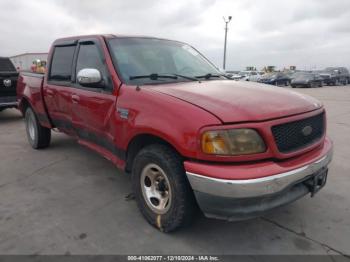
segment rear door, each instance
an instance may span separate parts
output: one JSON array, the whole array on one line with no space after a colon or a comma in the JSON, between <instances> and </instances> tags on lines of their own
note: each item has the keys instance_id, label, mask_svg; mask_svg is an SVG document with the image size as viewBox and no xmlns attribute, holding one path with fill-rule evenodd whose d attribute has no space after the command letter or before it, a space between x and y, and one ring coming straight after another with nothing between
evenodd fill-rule
<instances>
[{"instance_id":1,"label":"rear door","mask_svg":"<svg viewBox=\"0 0 350 262\"><path fill-rule=\"evenodd\" d=\"M111 121L115 113L116 96L112 94L113 90L113 86L109 71L105 63L105 59L100 42L96 39L91 40L87 39L79 42L76 61L75 79L79 71L83 69L96 69L100 71L103 81L103 88L97 88L85 87L81 85L75 80L73 99L73 123L74 127L78 133L79 138L87 142L95 144L112 153L115 152L114 147L114 142L115 135L113 131L115 127L113 121Z\"/></svg>"},{"instance_id":2,"label":"rear door","mask_svg":"<svg viewBox=\"0 0 350 262\"><path fill-rule=\"evenodd\" d=\"M54 46L51 62L48 74L48 80L44 84L43 92L46 105L47 105L48 112L54 125L64 132L71 134L75 133L72 127L72 89L73 65L74 57L76 50L77 42L67 42Z\"/></svg>"}]
</instances>

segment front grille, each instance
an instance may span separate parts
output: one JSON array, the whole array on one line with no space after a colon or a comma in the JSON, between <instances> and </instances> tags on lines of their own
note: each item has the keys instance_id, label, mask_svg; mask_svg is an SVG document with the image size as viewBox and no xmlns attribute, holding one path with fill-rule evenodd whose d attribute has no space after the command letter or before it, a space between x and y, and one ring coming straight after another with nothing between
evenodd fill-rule
<instances>
[{"instance_id":1,"label":"front grille","mask_svg":"<svg viewBox=\"0 0 350 262\"><path fill-rule=\"evenodd\" d=\"M17 77L0 77L0 96L16 96L16 89L17 81ZM7 87L4 84L4 80L6 79L10 79L11 81L11 86Z\"/></svg>"},{"instance_id":2,"label":"front grille","mask_svg":"<svg viewBox=\"0 0 350 262\"><path fill-rule=\"evenodd\" d=\"M322 138L325 131L325 122L324 113L308 118L275 126L272 127L272 131L278 150L283 153L289 153L304 148L313 144L317 142Z\"/></svg>"}]
</instances>

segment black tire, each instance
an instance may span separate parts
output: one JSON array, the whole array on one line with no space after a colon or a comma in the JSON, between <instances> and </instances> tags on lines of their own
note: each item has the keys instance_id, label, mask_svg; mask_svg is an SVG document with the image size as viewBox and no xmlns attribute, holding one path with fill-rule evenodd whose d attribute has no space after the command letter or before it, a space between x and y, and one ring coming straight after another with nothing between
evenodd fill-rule
<instances>
[{"instance_id":1,"label":"black tire","mask_svg":"<svg viewBox=\"0 0 350 262\"><path fill-rule=\"evenodd\" d=\"M40 149L48 147L50 145L51 137L51 130L48 128L41 126L36 115L33 110L29 107L26 109L25 116L25 120L26 130L28 141L33 148L36 149Z\"/></svg>"},{"instance_id":2,"label":"black tire","mask_svg":"<svg viewBox=\"0 0 350 262\"><path fill-rule=\"evenodd\" d=\"M163 232L170 232L189 224L193 219L198 210L194 195L186 176L181 157L176 152L166 145L155 144L146 147L139 152L135 158L132 170L132 182L135 199L140 210L143 215L149 223ZM163 171L167 178L168 183L167 187L169 197L167 209L164 213L160 213L151 209L158 208L153 206L152 205L152 197L148 199L145 187L151 188L152 183L150 183L148 177L144 175L149 167L153 165L160 168ZM155 185L160 185L158 184L156 180ZM161 205L159 201L157 205ZM154 169L150 172L153 173Z\"/></svg>"},{"instance_id":3,"label":"black tire","mask_svg":"<svg viewBox=\"0 0 350 262\"><path fill-rule=\"evenodd\" d=\"M295 85L291 85L292 88L296 88L296 86Z\"/></svg>"}]
</instances>

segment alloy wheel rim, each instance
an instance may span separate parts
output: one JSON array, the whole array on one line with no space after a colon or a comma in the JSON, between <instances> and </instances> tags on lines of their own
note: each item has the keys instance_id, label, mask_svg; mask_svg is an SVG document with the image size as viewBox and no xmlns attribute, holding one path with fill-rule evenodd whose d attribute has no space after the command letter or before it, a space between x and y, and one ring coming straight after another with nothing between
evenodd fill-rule
<instances>
[{"instance_id":1,"label":"alloy wheel rim","mask_svg":"<svg viewBox=\"0 0 350 262\"><path fill-rule=\"evenodd\" d=\"M165 172L158 165L154 164L149 164L143 168L140 181L142 190L143 197L148 207L154 212L158 214L164 214L170 209L172 196L172 191L170 185L169 180Z\"/></svg>"},{"instance_id":2,"label":"alloy wheel rim","mask_svg":"<svg viewBox=\"0 0 350 262\"><path fill-rule=\"evenodd\" d=\"M28 132L31 139L32 140L36 139L35 138L35 128L33 118L31 114L28 118L27 123Z\"/></svg>"}]
</instances>

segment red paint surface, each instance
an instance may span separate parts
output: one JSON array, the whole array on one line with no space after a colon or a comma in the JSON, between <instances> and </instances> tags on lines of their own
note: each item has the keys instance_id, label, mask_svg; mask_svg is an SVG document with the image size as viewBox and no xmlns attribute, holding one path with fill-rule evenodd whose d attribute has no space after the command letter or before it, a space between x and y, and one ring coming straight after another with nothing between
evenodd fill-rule
<instances>
[{"instance_id":1,"label":"red paint surface","mask_svg":"<svg viewBox=\"0 0 350 262\"><path fill-rule=\"evenodd\" d=\"M326 138L324 144L309 152L300 155L296 157L287 159L282 161L276 161L268 160L256 162L233 164L226 165L205 163L186 161L184 163L186 171L189 172L219 179L236 180L252 179L270 176L286 172L303 167L320 159L327 154L332 147L332 143L329 138Z\"/></svg>"},{"instance_id":2,"label":"red paint surface","mask_svg":"<svg viewBox=\"0 0 350 262\"><path fill-rule=\"evenodd\" d=\"M155 85L151 86L142 86L139 91L135 86L129 86L122 84L115 70L104 39L111 36L85 36L85 38L94 38L101 43L107 66L113 82L114 89L112 93L99 93L86 90L49 84L45 75L43 83L39 78L31 76L21 75L18 82L18 99L21 107L24 100L28 101L36 113L43 115L50 119L59 119L71 123L73 127L85 130L93 133L126 152L131 141L139 135L148 134L156 136L168 142L186 159L185 166L188 171L199 172L205 175L230 179L271 175L282 170L305 165L314 158L315 151L322 155L322 148L330 147L330 143L324 138L318 143L302 150L288 154L281 154L277 149L271 133L271 126L280 123L293 121L317 114L324 110L321 104L315 99L279 88L250 83L225 80ZM225 157L207 155L202 153L200 147L200 139L202 132L209 129L238 128L244 127L256 129L264 139L267 146L267 151L261 154L246 156ZM76 137L81 143L98 152L121 168L125 167L125 162L110 151L96 144L78 137L74 130L66 130L62 128L60 130ZM129 119L123 119L117 111L118 108L129 109ZM41 122L44 126L53 127L51 122ZM204 165L197 163L192 160L206 161ZM280 159L279 163L267 159ZM49 54L49 66L52 54L52 49ZM225 165L219 163L225 161ZM218 163L213 166L212 162Z\"/></svg>"}]
</instances>

